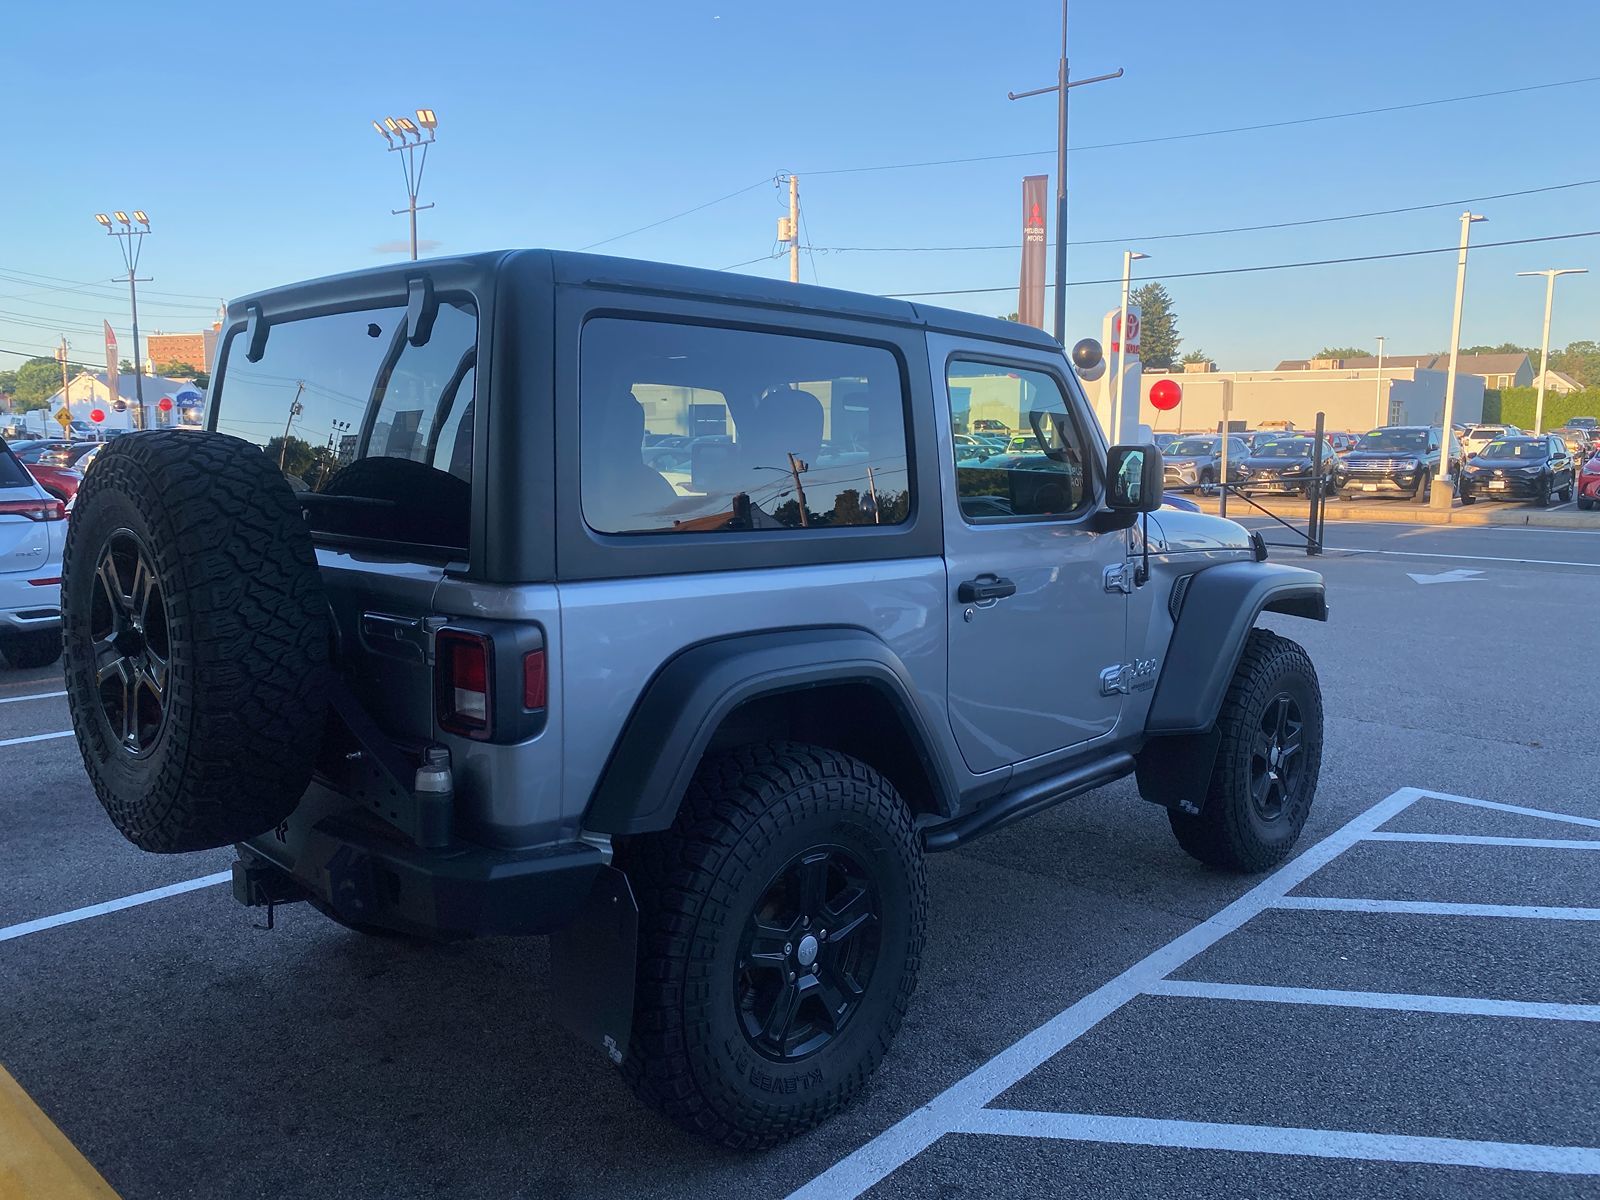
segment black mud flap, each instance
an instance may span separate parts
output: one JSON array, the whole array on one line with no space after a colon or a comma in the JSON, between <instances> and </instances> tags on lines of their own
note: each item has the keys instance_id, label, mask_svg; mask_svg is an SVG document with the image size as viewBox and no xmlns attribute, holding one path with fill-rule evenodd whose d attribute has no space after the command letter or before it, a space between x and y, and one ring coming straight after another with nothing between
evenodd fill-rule
<instances>
[{"instance_id":1,"label":"black mud flap","mask_svg":"<svg viewBox=\"0 0 1600 1200\"><path fill-rule=\"evenodd\" d=\"M1205 805L1214 766L1221 742L1220 732L1214 728L1206 733L1155 738L1148 742L1137 757L1136 778L1141 796L1147 801L1192 815L1198 815Z\"/></svg>"},{"instance_id":2,"label":"black mud flap","mask_svg":"<svg viewBox=\"0 0 1600 1200\"><path fill-rule=\"evenodd\" d=\"M627 876L613 866L599 868L585 904L571 924L551 935L550 948L554 1016L583 1041L602 1050L615 1063L620 1064L627 1053L634 1002L639 914Z\"/></svg>"}]
</instances>

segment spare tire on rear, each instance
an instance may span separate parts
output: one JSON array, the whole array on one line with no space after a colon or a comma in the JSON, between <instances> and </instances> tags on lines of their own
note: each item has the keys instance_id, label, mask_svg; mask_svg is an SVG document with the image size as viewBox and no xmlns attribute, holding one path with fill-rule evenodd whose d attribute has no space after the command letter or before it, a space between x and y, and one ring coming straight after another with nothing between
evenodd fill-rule
<instances>
[{"instance_id":1,"label":"spare tire on rear","mask_svg":"<svg viewBox=\"0 0 1600 1200\"><path fill-rule=\"evenodd\" d=\"M96 793L119 831L144 850L177 853L217 847L265 833L291 813L308 785L320 747L327 703L329 618L308 529L288 483L257 446L225 435L174 430L131 433L106 444L77 494L64 554L63 599L66 684L76 738Z\"/></svg>"}]
</instances>

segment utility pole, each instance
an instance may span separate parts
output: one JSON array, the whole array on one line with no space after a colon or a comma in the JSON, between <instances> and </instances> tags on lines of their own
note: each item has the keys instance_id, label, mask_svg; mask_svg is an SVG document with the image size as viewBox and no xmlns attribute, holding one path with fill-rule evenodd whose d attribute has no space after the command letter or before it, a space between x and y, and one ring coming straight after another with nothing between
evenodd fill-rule
<instances>
[{"instance_id":1,"label":"utility pole","mask_svg":"<svg viewBox=\"0 0 1600 1200\"><path fill-rule=\"evenodd\" d=\"M1448 372L1441 433L1441 459L1438 478L1435 482L1431 502L1433 507L1450 508L1454 497L1454 481L1450 471L1450 452L1453 433L1452 427L1467 260L1471 224L1487 220L1485 216L1466 211L1461 214L1461 227Z\"/></svg>"},{"instance_id":2,"label":"utility pole","mask_svg":"<svg viewBox=\"0 0 1600 1200\"><path fill-rule=\"evenodd\" d=\"M428 148L436 139L437 121L435 111L427 108L418 108L415 123L408 117L388 117L372 121L373 128L388 142L388 151L400 151L408 199L407 208L392 211L392 215L409 214L409 232L410 258L414 262L418 257L417 212L434 207L432 203L419 206L417 202ZM416 150L420 147L422 151L421 162L417 161Z\"/></svg>"},{"instance_id":3,"label":"utility pole","mask_svg":"<svg viewBox=\"0 0 1600 1200\"><path fill-rule=\"evenodd\" d=\"M68 389L68 356L69 344L66 336L62 335L57 355L61 368L63 405L70 409L70 397Z\"/></svg>"},{"instance_id":4,"label":"utility pole","mask_svg":"<svg viewBox=\"0 0 1600 1200\"><path fill-rule=\"evenodd\" d=\"M874 468L869 464L866 468L870 494L873 506L874 524L881 524L878 496L875 485Z\"/></svg>"},{"instance_id":5,"label":"utility pole","mask_svg":"<svg viewBox=\"0 0 1600 1200\"><path fill-rule=\"evenodd\" d=\"M284 471L287 443L293 420L304 411L300 399L305 387L304 381L300 379L297 383L297 390L289 408L289 413L280 447L279 470Z\"/></svg>"},{"instance_id":6,"label":"utility pole","mask_svg":"<svg viewBox=\"0 0 1600 1200\"><path fill-rule=\"evenodd\" d=\"M1389 423L1389 408L1384 401L1384 342L1389 341L1384 334L1378 333L1378 377L1373 385L1373 429L1381 429Z\"/></svg>"},{"instance_id":7,"label":"utility pole","mask_svg":"<svg viewBox=\"0 0 1600 1200\"><path fill-rule=\"evenodd\" d=\"M788 452L788 458L791 475L795 486L800 518L802 527L809 527L806 498L800 476L805 471L809 470L809 465L797 459L793 452Z\"/></svg>"},{"instance_id":8,"label":"utility pole","mask_svg":"<svg viewBox=\"0 0 1600 1200\"><path fill-rule=\"evenodd\" d=\"M1067 231L1067 186L1066 177L1068 113L1068 92L1070 88L1121 77L1124 73L1122 67L1110 73L1079 80L1070 80L1068 64L1068 0L1062 0L1061 45L1056 84L1019 93L1008 92L1008 100L1015 100L1053 92L1057 93L1057 199L1054 286L1054 316L1055 336L1058 342L1065 344L1065 299Z\"/></svg>"},{"instance_id":9,"label":"utility pole","mask_svg":"<svg viewBox=\"0 0 1600 1200\"><path fill-rule=\"evenodd\" d=\"M798 283L800 278L799 267L799 199L798 176L789 174L789 214L788 219L790 282Z\"/></svg>"},{"instance_id":10,"label":"utility pole","mask_svg":"<svg viewBox=\"0 0 1600 1200\"><path fill-rule=\"evenodd\" d=\"M1569 274L1587 273L1587 269L1551 269L1542 271L1518 272L1519 277L1530 276L1541 276L1547 279L1547 291L1544 312L1540 367L1536 406L1535 435L1543 434L1543 416L1547 381L1551 317L1552 313L1554 284L1557 276Z\"/></svg>"},{"instance_id":11,"label":"utility pole","mask_svg":"<svg viewBox=\"0 0 1600 1200\"><path fill-rule=\"evenodd\" d=\"M126 211L116 210L113 214L97 213L94 220L107 230L108 235L118 238L127 270L126 279L129 285L132 326L132 357L134 365L136 384L135 426L142 430L147 424L142 386L143 380L143 368L138 329L136 283L152 281L150 277L135 277L142 248L142 238L150 233L150 222L144 210L134 210L131 218L143 228L135 229ZM114 403L120 393L119 378L109 379L111 399ZM116 229L113 225L112 216L123 229Z\"/></svg>"}]
</instances>

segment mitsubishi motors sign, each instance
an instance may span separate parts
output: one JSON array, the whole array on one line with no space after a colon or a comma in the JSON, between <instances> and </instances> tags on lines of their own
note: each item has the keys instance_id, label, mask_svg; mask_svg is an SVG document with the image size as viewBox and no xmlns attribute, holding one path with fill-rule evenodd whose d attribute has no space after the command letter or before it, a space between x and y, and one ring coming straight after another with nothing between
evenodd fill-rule
<instances>
[{"instance_id":1,"label":"mitsubishi motors sign","mask_svg":"<svg viewBox=\"0 0 1600 1200\"><path fill-rule=\"evenodd\" d=\"M1018 322L1043 329L1044 324L1045 292L1045 269L1047 237L1046 213L1048 176L1026 176L1023 181L1023 223L1022 255L1018 303Z\"/></svg>"}]
</instances>

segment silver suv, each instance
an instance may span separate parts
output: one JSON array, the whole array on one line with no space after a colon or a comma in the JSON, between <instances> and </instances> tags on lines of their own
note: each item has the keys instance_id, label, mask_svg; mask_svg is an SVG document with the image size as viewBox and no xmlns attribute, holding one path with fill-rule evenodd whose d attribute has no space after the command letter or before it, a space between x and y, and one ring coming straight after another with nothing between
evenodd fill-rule
<instances>
[{"instance_id":1,"label":"silver suv","mask_svg":"<svg viewBox=\"0 0 1600 1200\"><path fill-rule=\"evenodd\" d=\"M887 1049L909 1004L923 957L926 857L1129 774L1168 815L1182 849L1219 868L1258 872L1289 854L1311 806L1322 753L1323 709L1313 664L1297 644L1255 625L1263 611L1327 619L1320 576L1268 562L1262 542L1229 521L1161 508L1161 458L1152 445L1108 449L1062 347L1030 327L905 302L641 262L519 250L385 268L261 292L230 305L204 433L149 432L109 442L78 495L65 566L66 682L86 768L113 822L136 844L159 853L238 844L234 893L248 906L304 901L350 929L434 937L550 933L559 1015L616 1062L640 1097L686 1127L730 1146L767 1146L817 1124L851 1100ZM989 424L1026 432L1021 445L980 460L958 454L954 432Z\"/></svg>"}]
</instances>

